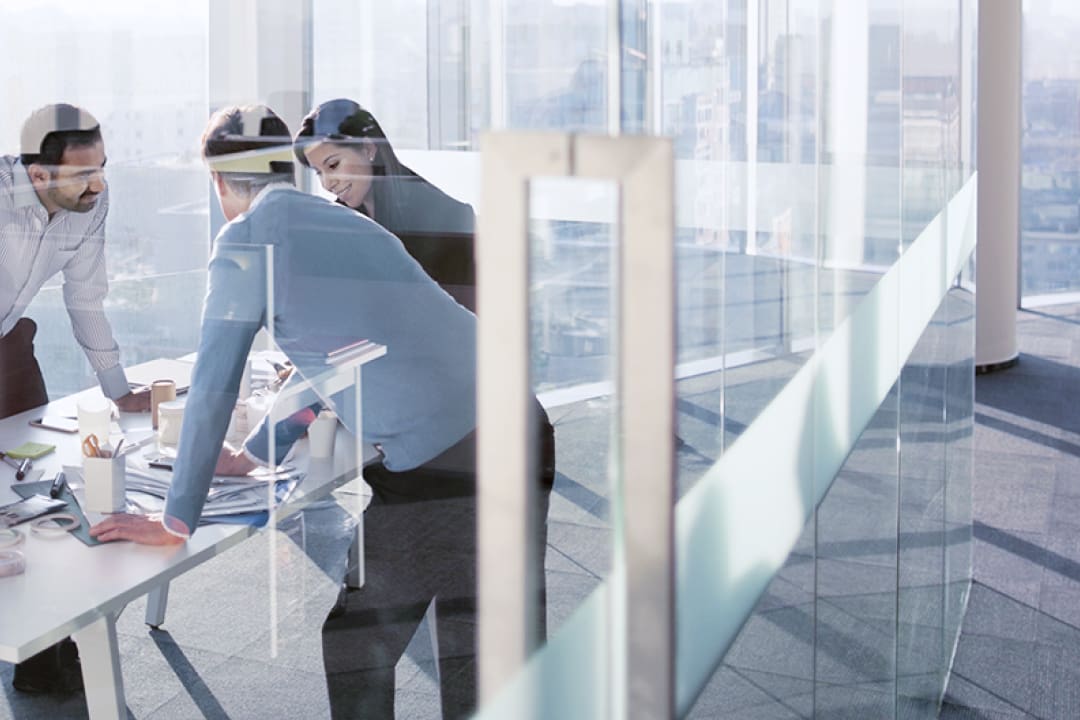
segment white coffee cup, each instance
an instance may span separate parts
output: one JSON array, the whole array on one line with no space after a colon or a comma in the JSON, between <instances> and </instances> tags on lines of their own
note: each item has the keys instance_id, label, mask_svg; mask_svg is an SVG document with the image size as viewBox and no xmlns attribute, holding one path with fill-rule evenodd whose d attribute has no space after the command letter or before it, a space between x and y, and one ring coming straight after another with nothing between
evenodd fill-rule
<instances>
[{"instance_id":1,"label":"white coffee cup","mask_svg":"<svg viewBox=\"0 0 1080 720\"><path fill-rule=\"evenodd\" d=\"M160 403L158 407L159 418L158 435L159 444L174 445L178 443L186 400L173 400Z\"/></svg>"},{"instance_id":2,"label":"white coffee cup","mask_svg":"<svg viewBox=\"0 0 1080 720\"><path fill-rule=\"evenodd\" d=\"M92 434L96 436L99 444L105 444L109 438L111 419L111 403L99 394L90 393L78 399L77 406L77 421L80 441Z\"/></svg>"},{"instance_id":3,"label":"white coffee cup","mask_svg":"<svg viewBox=\"0 0 1080 720\"><path fill-rule=\"evenodd\" d=\"M308 429L309 446L310 458L332 458L337 427L337 417L335 413L329 410L322 410Z\"/></svg>"}]
</instances>

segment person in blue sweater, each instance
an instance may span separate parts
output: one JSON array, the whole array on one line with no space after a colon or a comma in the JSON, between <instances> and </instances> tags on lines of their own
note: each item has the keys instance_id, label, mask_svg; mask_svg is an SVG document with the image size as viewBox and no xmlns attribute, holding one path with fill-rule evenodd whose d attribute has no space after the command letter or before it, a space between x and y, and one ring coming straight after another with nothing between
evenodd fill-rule
<instances>
[{"instance_id":1,"label":"person in blue sweater","mask_svg":"<svg viewBox=\"0 0 1080 720\"><path fill-rule=\"evenodd\" d=\"M236 452L222 445L255 332L267 323L266 283L273 278L275 338L302 375L311 375L322 361L308 352L314 339L328 336L362 338L388 346L387 355L365 366L362 392L364 441L376 445L381 459L364 470L374 496L365 516L365 586L350 598L345 615L328 619L324 632L324 658L333 717L393 717L395 666L433 599L436 609L444 717L467 717L476 707L476 580L476 317L434 282L394 235L352 209L298 191L294 186L289 128L268 108L257 106L221 110L210 119L201 144L227 224L218 235L211 263L199 345L168 498L161 518L117 514L92 527L91 534L103 541L128 540L148 544L182 543L196 530L214 472L237 475L269 463L268 433L275 432L278 463L306 428L303 423L285 421L272 430L264 421ZM538 564L542 578L548 499L554 475L554 438L543 409L537 404ZM347 392L334 402L346 427L355 427ZM265 268L259 249L273 246L273 268Z\"/></svg>"}]
</instances>

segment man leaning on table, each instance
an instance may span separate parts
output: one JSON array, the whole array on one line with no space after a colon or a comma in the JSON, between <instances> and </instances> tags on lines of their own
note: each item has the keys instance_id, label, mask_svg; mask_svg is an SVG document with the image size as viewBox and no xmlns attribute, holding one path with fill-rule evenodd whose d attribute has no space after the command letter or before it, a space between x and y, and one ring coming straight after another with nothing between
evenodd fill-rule
<instances>
[{"instance_id":1,"label":"man leaning on table","mask_svg":"<svg viewBox=\"0 0 1080 720\"><path fill-rule=\"evenodd\" d=\"M76 342L83 348L105 394L126 411L148 411L149 393L131 393L119 357L119 349L102 306L108 289L105 259L105 223L109 204L104 172L106 158L99 123L88 111L65 103L44 106L31 114L22 127L19 156L0 156L0 380L0 419L45 403L48 399L33 347L36 324L22 314L46 281L59 272L63 274L63 294Z\"/></svg>"},{"instance_id":2,"label":"man leaning on table","mask_svg":"<svg viewBox=\"0 0 1080 720\"><path fill-rule=\"evenodd\" d=\"M19 156L0 156L0 419L48 403L45 382L34 353L35 322L22 314L46 281L57 273L63 273L63 294L76 342L83 348L105 394L126 411L149 410L149 393L131 393L119 357L119 350L102 307L107 288L103 232L109 204L104 176L105 154L99 124L89 112L68 104L44 106L30 115L22 127ZM13 683L17 689L30 692L69 691L82 687L77 652L70 639L66 639L16 666Z\"/></svg>"},{"instance_id":3,"label":"man leaning on table","mask_svg":"<svg viewBox=\"0 0 1080 720\"><path fill-rule=\"evenodd\" d=\"M394 715L394 668L431 600L436 601L443 717L467 717L475 707L476 549L475 318L426 274L396 237L354 210L299 191L292 184L292 154L285 124L265 107L223 109L211 119L202 145L225 217L230 220L215 241L199 347L164 515L159 519L117 513L90 529L96 538L165 545L180 542L196 530L215 468L223 474L244 473L270 458L265 420L239 453L221 449L252 338L267 318L265 279L251 246L273 246L274 338L305 377L326 366L308 347L317 337L365 338L388 347L388 353L365 368L363 380L363 441L375 444L382 457L363 471L374 497L365 515L365 586L346 599L343 618L332 613L323 627L324 659L333 718L388 718ZM554 436L543 409L537 404L536 483L540 486L535 545L541 555L546 544L547 503L554 474ZM304 429L303 422L284 422L275 429L278 463ZM355 429L355 410L346 391L334 399L344 425ZM542 592L542 561L537 560L537 588Z\"/></svg>"}]
</instances>

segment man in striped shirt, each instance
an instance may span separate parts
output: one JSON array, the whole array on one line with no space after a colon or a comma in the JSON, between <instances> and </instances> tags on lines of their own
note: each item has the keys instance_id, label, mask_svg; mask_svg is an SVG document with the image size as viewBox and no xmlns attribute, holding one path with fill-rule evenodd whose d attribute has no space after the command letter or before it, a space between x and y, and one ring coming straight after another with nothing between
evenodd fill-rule
<instances>
[{"instance_id":1,"label":"man in striped shirt","mask_svg":"<svg viewBox=\"0 0 1080 720\"><path fill-rule=\"evenodd\" d=\"M103 233L109 204L104 176L105 154L99 125L90 113L69 104L49 105L34 112L22 126L19 157L0 156L0 419L46 403L48 398L32 342L37 326L22 314L46 281L60 271L64 275L63 294L76 341L84 350L106 396L127 412L149 410L149 392L131 393L119 360L119 350L102 307L107 288ZM83 687L76 646L69 638L16 665L12 685L27 692L66 692Z\"/></svg>"},{"instance_id":2,"label":"man in striped shirt","mask_svg":"<svg viewBox=\"0 0 1080 720\"><path fill-rule=\"evenodd\" d=\"M60 271L64 275L63 294L75 338L87 356L105 395L116 402L122 411L149 410L148 392L131 393L119 357L119 350L103 308L107 285L103 234L109 204L104 176L105 154L99 124L88 111L67 104L49 105L34 112L23 124L19 157L0 156L0 419L47 402L45 384L32 349L36 325L22 314L46 281Z\"/></svg>"}]
</instances>

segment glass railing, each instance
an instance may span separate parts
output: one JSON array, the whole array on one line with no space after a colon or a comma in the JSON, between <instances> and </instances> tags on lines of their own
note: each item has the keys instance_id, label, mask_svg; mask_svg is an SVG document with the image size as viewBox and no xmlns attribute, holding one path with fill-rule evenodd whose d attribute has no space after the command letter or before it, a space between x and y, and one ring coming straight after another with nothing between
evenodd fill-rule
<instances>
[{"instance_id":1,"label":"glass railing","mask_svg":"<svg viewBox=\"0 0 1080 720\"><path fill-rule=\"evenodd\" d=\"M970 273L975 241L975 179L974 175L814 351L695 486L680 499L676 512L677 567L675 583L677 641L674 659L677 715L693 714L695 702L721 666L741 676L785 677L789 690L773 701L817 715L858 705L875 717L936 715L970 580L970 506L973 363L973 302L959 280ZM635 629L611 623L625 581L617 566L548 643L482 712L481 717L603 717L619 702L621 663L612 662ZM723 678L714 704L740 701L724 693ZM799 641L793 645L769 632L777 627Z\"/></svg>"}]
</instances>

